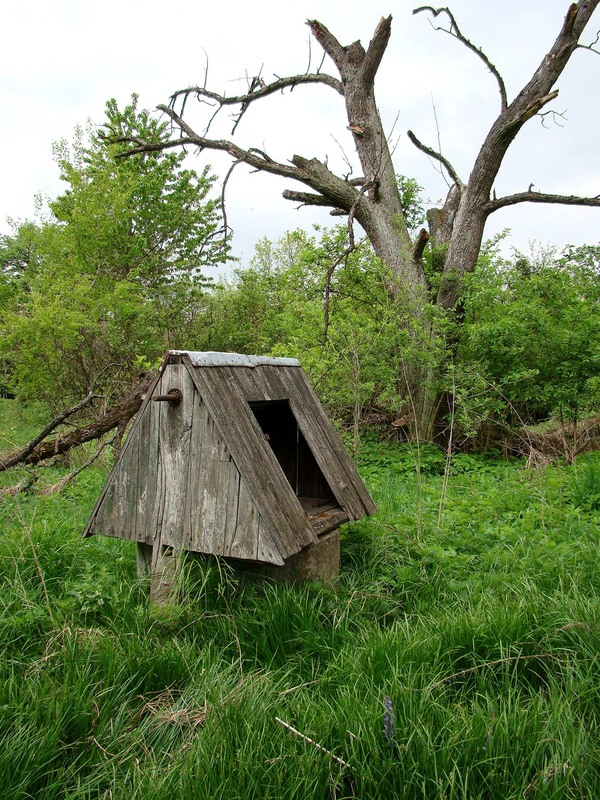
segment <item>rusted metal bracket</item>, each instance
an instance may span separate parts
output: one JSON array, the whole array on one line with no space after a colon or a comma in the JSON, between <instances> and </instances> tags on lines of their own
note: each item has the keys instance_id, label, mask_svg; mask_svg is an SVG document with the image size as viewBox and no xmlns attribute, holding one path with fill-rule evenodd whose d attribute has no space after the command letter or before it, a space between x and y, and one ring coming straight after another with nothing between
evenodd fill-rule
<instances>
[{"instance_id":1,"label":"rusted metal bracket","mask_svg":"<svg viewBox=\"0 0 600 800\"><path fill-rule=\"evenodd\" d=\"M155 402L168 402L171 408L179 406L182 401L183 397L181 390L174 388L168 390L167 394L158 395L154 395L151 399Z\"/></svg>"}]
</instances>

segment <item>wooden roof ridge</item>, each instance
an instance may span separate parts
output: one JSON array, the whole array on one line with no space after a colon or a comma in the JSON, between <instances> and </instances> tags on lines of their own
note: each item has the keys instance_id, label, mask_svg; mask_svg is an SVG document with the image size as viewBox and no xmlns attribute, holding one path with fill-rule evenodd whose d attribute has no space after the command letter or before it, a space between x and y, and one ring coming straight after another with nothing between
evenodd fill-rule
<instances>
[{"instance_id":1,"label":"wooden roof ridge","mask_svg":"<svg viewBox=\"0 0 600 800\"><path fill-rule=\"evenodd\" d=\"M215 351L203 351L171 350L166 353L166 359L170 356L185 356L191 363L195 367L207 367L240 366L252 368L259 366L277 366L300 367L300 363L297 359L291 358L264 356L259 356L225 352Z\"/></svg>"}]
</instances>

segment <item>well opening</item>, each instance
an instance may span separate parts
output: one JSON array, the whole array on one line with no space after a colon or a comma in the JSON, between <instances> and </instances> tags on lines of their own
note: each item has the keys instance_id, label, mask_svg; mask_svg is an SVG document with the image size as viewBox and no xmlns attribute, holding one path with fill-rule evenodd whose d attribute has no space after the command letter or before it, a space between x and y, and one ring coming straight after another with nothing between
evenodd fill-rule
<instances>
[{"instance_id":1,"label":"well opening","mask_svg":"<svg viewBox=\"0 0 600 800\"><path fill-rule=\"evenodd\" d=\"M314 509L322 509L339 505L299 427L288 400L250 402L249 405L265 437L302 507L307 513Z\"/></svg>"}]
</instances>

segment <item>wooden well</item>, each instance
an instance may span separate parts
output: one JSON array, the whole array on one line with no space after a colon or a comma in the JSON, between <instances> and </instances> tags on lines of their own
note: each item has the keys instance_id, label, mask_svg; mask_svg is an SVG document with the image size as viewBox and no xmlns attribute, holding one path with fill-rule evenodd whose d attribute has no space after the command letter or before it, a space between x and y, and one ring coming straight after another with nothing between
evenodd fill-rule
<instances>
[{"instance_id":1,"label":"wooden well","mask_svg":"<svg viewBox=\"0 0 600 800\"><path fill-rule=\"evenodd\" d=\"M375 506L333 426L328 419L296 360L221 353L168 351L156 381L148 393L85 528L84 536L102 534L139 542L139 563L157 571L163 555L184 550L235 559L238 564L281 578L336 579L339 566L339 524L375 513Z\"/></svg>"}]
</instances>

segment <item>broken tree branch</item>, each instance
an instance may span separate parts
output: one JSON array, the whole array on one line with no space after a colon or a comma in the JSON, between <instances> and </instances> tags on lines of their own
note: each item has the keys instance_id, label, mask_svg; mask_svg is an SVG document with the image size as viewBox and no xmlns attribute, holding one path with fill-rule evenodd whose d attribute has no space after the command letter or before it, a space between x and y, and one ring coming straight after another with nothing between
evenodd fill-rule
<instances>
[{"instance_id":1,"label":"broken tree branch","mask_svg":"<svg viewBox=\"0 0 600 800\"><path fill-rule=\"evenodd\" d=\"M507 93L504 81L498 70L483 51L483 50L475 45L462 34L451 11L445 7L436 9L430 6L423 6L413 10L413 14L417 14L424 11L428 11L435 17L443 13L447 15L450 21L450 29L444 28L440 26L433 26L436 30L440 30L447 33L455 38L463 44L480 58L495 78L499 89L501 100L501 110L504 111L508 105Z\"/></svg>"},{"instance_id":2,"label":"broken tree branch","mask_svg":"<svg viewBox=\"0 0 600 800\"><path fill-rule=\"evenodd\" d=\"M343 87L340 81L327 73L308 73L304 74L279 78L267 85L259 75L250 81L250 91L241 95L226 96L199 86L194 86L179 90L172 94L170 98L169 107L174 110L176 102L181 99L181 108L179 113L182 117L187 102L190 96L195 96L198 101L202 102L208 100L218 105L217 112L225 106L233 106L237 105L241 107L239 113L235 115L232 136L250 104L258 100L288 88L292 89L298 85L315 84L323 84L335 90L338 94L343 95Z\"/></svg>"},{"instance_id":3,"label":"broken tree branch","mask_svg":"<svg viewBox=\"0 0 600 800\"><path fill-rule=\"evenodd\" d=\"M411 142L420 150L432 158L440 162L445 167L454 183L460 187L464 186L456 171L448 159L436 151L422 143L410 129L407 133L407 135Z\"/></svg>"},{"instance_id":4,"label":"broken tree branch","mask_svg":"<svg viewBox=\"0 0 600 800\"><path fill-rule=\"evenodd\" d=\"M138 146L118 155L123 158L138 153L178 146L184 143L197 146L200 150L208 149L226 152L234 158L236 162L243 162L255 169L295 180L304 183L327 198L328 202L322 204L349 210L359 194L350 183L335 175L319 159L307 159L297 155L293 156L291 166L276 161L258 148L243 149L230 140L214 140L199 136L173 109L160 104L159 109L169 116L185 135L177 140L150 145Z\"/></svg>"},{"instance_id":5,"label":"broken tree branch","mask_svg":"<svg viewBox=\"0 0 600 800\"><path fill-rule=\"evenodd\" d=\"M332 201L322 195L291 190L284 190L282 194L283 198L299 203L302 205L321 206L325 206L327 207L335 205ZM347 213L345 210L343 213Z\"/></svg>"},{"instance_id":6,"label":"broken tree branch","mask_svg":"<svg viewBox=\"0 0 600 800\"><path fill-rule=\"evenodd\" d=\"M375 30L373 37L368 47L362 69L362 77L365 84L369 85L373 83L378 69L388 44L391 33L391 23L392 19L391 15L386 18L382 17Z\"/></svg>"},{"instance_id":7,"label":"broken tree branch","mask_svg":"<svg viewBox=\"0 0 600 800\"><path fill-rule=\"evenodd\" d=\"M69 473L54 484L45 486L40 489L40 494L44 495L48 495L62 491L68 485L82 472L98 459L105 448L116 443L117 435L111 440L103 443L90 458L77 468Z\"/></svg>"},{"instance_id":8,"label":"broken tree branch","mask_svg":"<svg viewBox=\"0 0 600 800\"><path fill-rule=\"evenodd\" d=\"M49 424L45 426L41 432L24 447L0 460L0 471L5 471L20 463L32 463L27 460L39 444L45 439L58 427L70 417L83 409L99 396L90 391L84 399L70 408L65 410L56 416Z\"/></svg>"},{"instance_id":9,"label":"broken tree branch","mask_svg":"<svg viewBox=\"0 0 600 800\"><path fill-rule=\"evenodd\" d=\"M56 418L28 445L15 453L7 454L0 462L0 471L4 471L18 464L35 464L66 452L74 447L99 438L106 433L118 427L123 428L137 412L148 389L155 376L151 372L135 389L119 403L93 422L47 440L47 436L65 419L64 412ZM72 409L79 410L91 401L89 395ZM76 411L69 409L68 417Z\"/></svg>"},{"instance_id":10,"label":"broken tree branch","mask_svg":"<svg viewBox=\"0 0 600 800\"><path fill-rule=\"evenodd\" d=\"M341 765L341 766L353 769L351 765L314 740L302 733L292 726L276 716L275 720L290 732L304 741L312 745L319 750L327 755Z\"/></svg>"},{"instance_id":11,"label":"broken tree branch","mask_svg":"<svg viewBox=\"0 0 600 800\"><path fill-rule=\"evenodd\" d=\"M430 238L430 235L426 229L421 229L418 235L414 244L412 255L413 262L417 263L421 261L425 248Z\"/></svg>"},{"instance_id":12,"label":"broken tree branch","mask_svg":"<svg viewBox=\"0 0 600 800\"><path fill-rule=\"evenodd\" d=\"M568 205L595 207L600 207L600 195L593 197L570 196L530 191L523 192L491 200L485 206L486 211L489 215L501 208L512 205L525 202Z\"/></svg>"}]
</instances>

